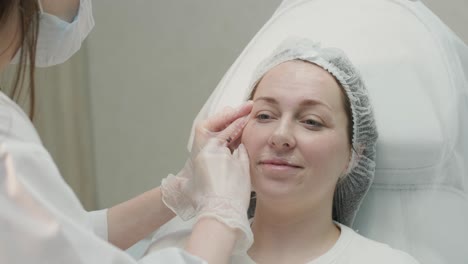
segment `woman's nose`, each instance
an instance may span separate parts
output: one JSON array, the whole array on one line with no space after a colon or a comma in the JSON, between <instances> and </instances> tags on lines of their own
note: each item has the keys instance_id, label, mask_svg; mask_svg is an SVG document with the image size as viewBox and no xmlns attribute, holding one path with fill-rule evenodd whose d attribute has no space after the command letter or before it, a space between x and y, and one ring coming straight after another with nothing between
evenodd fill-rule
<instances>
[{"instance_id":1,"label":"woman's nose","mask_svg":"<svg viewBox=\"0 0 468 264\"><path fill-rule=\"evenodd\" d=\"M295 138L293 134L293 129L289 123L290 122L281 122L275 129L271 135L268 141L269 145L273 148L280 151L286 151L295 147L296 143Z\"/></svg>"}]
</instances>

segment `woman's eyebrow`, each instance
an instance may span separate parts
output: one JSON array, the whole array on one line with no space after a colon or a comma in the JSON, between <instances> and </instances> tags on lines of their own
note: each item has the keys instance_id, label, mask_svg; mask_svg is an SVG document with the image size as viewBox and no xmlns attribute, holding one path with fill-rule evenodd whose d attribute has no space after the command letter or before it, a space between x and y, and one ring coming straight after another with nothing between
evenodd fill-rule
<instances>
[{"instance_id":1,"label":"woman's eyebrow","mask_svg":"<svg viewBox=\"0 0 468 264\"><path fill-rule=\"evenodd\" d=\"M324 102L319 100L309 99L304 99L300 104L301 107L306 106L313 106L320 105L325 107L329 109L327 110L333 111L332 107L328 105L328 104Z\"/></svg>"},{"instance_id":2,"label":"woman's eyebrow","mask_svg":"<svg viewBox=\"0 0 468 264\"><path fill-rule=\"evenodd\" d=\"M305 99L298 105L302 107L311 106L320 106L320 105L325 107L329 109L327 110L333 111L332 107L322 101L313 99ZM264 101L271 104L277 105L279 104L277 100L271 97L259 97L255 99L254 102L260 101Z\"/></svg>"},{"instance_id":3,"label":"woman's eyebrow","mask_svg":"<svg viewBox=\"0 0 468 264\"><path fill-rule=\"evenodd\" d=\"M259 97L255 99L254 102L261 101L266 101L268 103L277 105L279 104L277 100L271 97Z\"/></svg>"}]
</instances>

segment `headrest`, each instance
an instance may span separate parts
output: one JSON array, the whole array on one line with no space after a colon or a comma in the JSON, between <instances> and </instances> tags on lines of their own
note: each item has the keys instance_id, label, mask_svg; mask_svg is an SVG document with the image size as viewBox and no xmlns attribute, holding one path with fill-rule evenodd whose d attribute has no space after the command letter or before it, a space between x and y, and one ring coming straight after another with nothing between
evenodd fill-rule
<instances>
[{"instance_id":1,"label":"headrest","mask_svg":"<svg viewBox=\"0 0 468 264\"><path fill-rule=\"evenodd\" d=\"M445 166L444 162L451 156L456 145L459 122L457 99L459 95L459 87L467 84L459 63L453 61L457 57L451 49L451 43L444 43L440 34L434 31L434 27L444 27L439 24L432 25L435 16L420 3L407 0L293 0L283 2L278 10L251 41L223 78L204 106L195 121L202 120L227 106L237 106L244 100L256 67L265 58L285 39L291 36L303 37L322 43L323 46L341 48L360 71L369 91L374 108L379 134L377 149L377 172L375 182L422 184L433 181L434 175L427 172L432 168ZM451 39L457 40L456 36L446 28L442 28Z\"/></svg>"}]
</instances>

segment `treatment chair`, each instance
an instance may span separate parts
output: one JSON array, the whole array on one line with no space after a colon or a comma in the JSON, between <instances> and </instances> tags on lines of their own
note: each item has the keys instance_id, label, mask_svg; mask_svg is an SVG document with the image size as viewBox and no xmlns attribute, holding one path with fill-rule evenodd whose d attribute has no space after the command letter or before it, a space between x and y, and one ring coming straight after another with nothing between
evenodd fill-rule
<instances>
[{"instance_id":1,"label":"treatment chair","mask_svg":"<svg viewBox=\"0 0 468 264\"><path fill-rule=\"evenodd\" d=\"M253 72L262 59L267 57L282 40L290 36L306 37L319 42L328 47L336 47L344 50L361 72L371 97L379 131L375 180L358 213L353 228L363 235L407 252L424 264L468 264L468 48L453 32L419 1L401 0L285 0L272 17L254 37L225 75L195 120L202 120L227 106L237 106L246 99Z\"/></svg>"}]
</instances>

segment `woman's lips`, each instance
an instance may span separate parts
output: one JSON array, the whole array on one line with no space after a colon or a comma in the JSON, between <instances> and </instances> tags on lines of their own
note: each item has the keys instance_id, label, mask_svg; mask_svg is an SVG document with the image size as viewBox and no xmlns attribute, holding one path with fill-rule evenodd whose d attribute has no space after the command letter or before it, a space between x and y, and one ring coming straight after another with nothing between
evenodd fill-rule
<instances>
[{"instance_id":1,"label":"woman's lips","mask_svg":"<svg viewBox=\"0 0 468 264\"><path fill-rule=\"evenodd\" d=\"M300 169L304 168L303 167L294 163L290 162L286 160L280 159L266 159L268 160L263 160L259 162L259 166L260 165L265 168L273 170L281 171L282 170Z\"/></svg>"}]
</instances>

